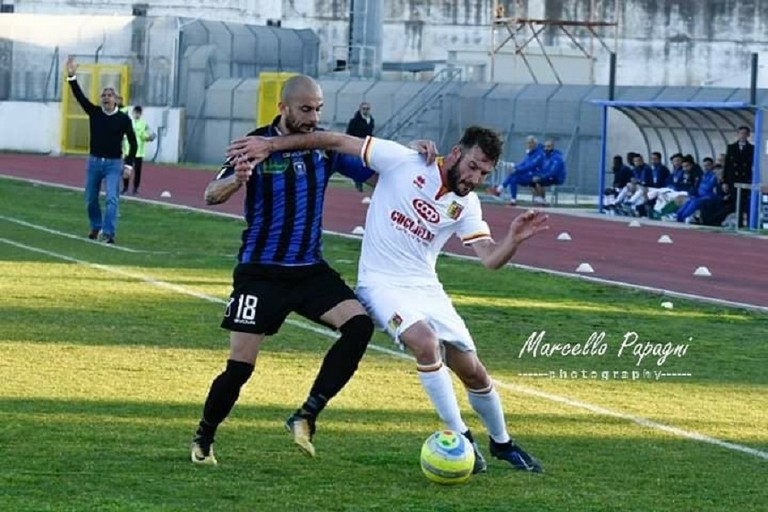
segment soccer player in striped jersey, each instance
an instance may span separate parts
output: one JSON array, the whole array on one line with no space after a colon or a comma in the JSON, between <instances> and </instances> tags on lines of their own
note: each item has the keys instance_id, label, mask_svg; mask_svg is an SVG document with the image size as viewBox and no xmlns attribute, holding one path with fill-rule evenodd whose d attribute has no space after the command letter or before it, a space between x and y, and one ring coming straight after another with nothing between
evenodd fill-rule
<instances>
[{"instance_id":1,"label":"soccer player in striped jersey","mask_svg":"<svg viewBox=\"0 0 768 512\"><path fill-rule=\"evenodd\" d=\"M316 419L329 400L339 392L355 372L373 332L372 322L352 291L323 258L321 236L324 193L332 173L339 172L358 181L365 181L374 173L362 165L359 157L310 149L278 153L258 165L248 180L236 175L230 158L206 189L205 198L208 204L222 204L245 184L244 216L247 223L233 276L233 287L221 326L230 331L230 353L225 370L212 382L192 446L192 462L204 464L217 464L212 445L217 427L228 416L238 397L241 388L251 376L260 347L266 336L276 334L289 313L295 312L315 322L338 330L341 336L328 351L306 401L284 424L299 448L309 456L315 455L313 440ZM323 104L322 90L314 80L306 76L294 76L284 84L279 105L280 115L269 125L257 128L250 134L274 137L295 133L310 133L316 130Z\"/></svg>"},{"instance_id":2,"label":"soccer player in striped jersey","mask_svg":"<svg viewBox=\"0 0 768 512\"><path fill-rule=\"evenodd\" d=\"M435 268L438 255L451 235L457 235L465 245L471 246L486 268L499 269L508 263L525 240L547 229L547 214L532 209L515 218L503 238L497 242L492 238L488 225L483 221L480 201L474 191L493 170L502 150L502 141L497 133L487 128L474 126L466 129L461 139L444 158L430 165L414 151L394 142L371 137L363 139L329 132L274 138L248 137L235 141L229 150L232 155L241 155L236 165L236 173L249 177L253 161L261 161L284 151L315 147L361 157L364 164L380 175L367 214L358 274L357 295L377 325L402 346L408 347L414 354L421 383L441 418L449 429L463 433L472 442L476 452L475 473L485 471L486 463L461 415L447 366L456 373L466 389L470 405L482 420L489 434L490 454L523 471L542 472L541 465L512 440L508 432L500 399L491 378L477 355L475 344L463 320L456 311L438 279Z\"/></svg>"}]
</instances>

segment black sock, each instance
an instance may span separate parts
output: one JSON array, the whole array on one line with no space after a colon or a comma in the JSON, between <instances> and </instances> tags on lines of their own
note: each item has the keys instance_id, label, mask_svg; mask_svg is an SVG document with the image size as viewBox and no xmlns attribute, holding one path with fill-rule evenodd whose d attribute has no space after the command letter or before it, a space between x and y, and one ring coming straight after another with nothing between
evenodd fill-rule
<instances>
[{"instance_id":1,"label":"black sock","mask_svg":"<svg viewBox=\"0 0 768 512\"><path fill-rule=\"evenodd\" d=\"M205 437L213 438L218 426L229 414L239 396L240 390L250 377L254 369L254 365L240 361L228 360L226 369L213 381L204 406L203 415L197 433Z\"/></svg>"},{"instance_id":2,"label":"black sock","mask_svg":"<svg viewBox=\"0 0 768 512\"><path fill-rule=\"evenodd\" d=\"M315 419L325 407L328 401L326 397L322 395L316 395L310 394L310 395L297 412L300 416L312 419Z\"/></svg>"},{"instance_id":3,"label":"black sock","mask_svg":"<svg viewBox=\"0 0 768 512\"><path fill-rule=\"evenodd\" d=\"M373 324L369 317L362 315L358 315L349 320L339 329L342 335L327 352L307 400L302 406L303 414L314 419L323 409L329 400L333 398L347 383L355 372L373 333Z\"/></svg>"}]
</instances>

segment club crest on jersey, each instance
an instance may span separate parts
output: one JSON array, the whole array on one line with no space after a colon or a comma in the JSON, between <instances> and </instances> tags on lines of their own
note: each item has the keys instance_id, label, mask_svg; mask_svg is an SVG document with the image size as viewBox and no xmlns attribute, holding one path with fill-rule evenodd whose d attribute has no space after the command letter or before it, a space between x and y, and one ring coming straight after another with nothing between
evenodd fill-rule
<instances>
[{"instance_id":1,"label":"club crest on jersey","mask_svg":"<svg viewBox=\"0 0 768 512\"><path fill-rule=\"evenodd\" d=\"M302 160L294 160L293 163L293 167L294 171L297 176L301 176L306 174L306 166L304 161Z\"/></svg>"},{"instance_id":2,"label":"club crest on jersey","mask_svg":"<svg viewBox=\"0 0 768 512\"><path fill-rule=\"evenodd\" d=\"M393 331L397 331L397 330L403 322L402 318L398 313L394 313L388 322L388 327Z\"/></svg>"},{"instance_id":3,"label":"club crest on jersey","mask_svg":"<svg viewBox=\"0 0 768 512\"><path fill-rule=\"evenodd\" d=\"M449 217L454 220L457 220L463 211L464 207L455 201L453 201L447 208L446 212Z\"/></svg>"},{"instance_id":4,"label":"club crest on jersey","mask_svg":"<svg viewBox=\"0 0 768 512\"><path fill-rule=\"evenodd\" d=\"M425 182L426 181L424 175L420 175L415 178L414 177L413 184L414 186L419 189L423 189Z\"/></svg>"}]
</instances>

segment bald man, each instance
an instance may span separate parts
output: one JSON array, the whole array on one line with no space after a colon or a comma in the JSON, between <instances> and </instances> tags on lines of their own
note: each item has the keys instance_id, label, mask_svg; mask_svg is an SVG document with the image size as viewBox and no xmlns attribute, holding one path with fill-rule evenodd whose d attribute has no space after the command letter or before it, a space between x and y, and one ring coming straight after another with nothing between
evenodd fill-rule
<instances>
[{"instance_id":1,"label":"bald man","mask_svg":"<svg viewBox=\"0 0 768 512\"><path fill-rule=\"evenodd\" d=\"M289 313L294 312L314 322L337 330L341 335L328 351L306 400L284 423L298 448L311 457L316 453L313 443L316 418L328 403L344 386L355 372L373 333L373 324L353 292L323 258L321 242L324 194L331 175L337 171L357 181L366 181L374 172L363 166L360 157L316 150L301 150L275 154L256 166L251 176L244 180L235 173L233 159L227 159L220 171L204 192L207 204L219 204L227 200L245 184L244 212L246 224L233 277L233 290L228 301L221 326L230 331L230 354L225 369L212 383L191 449L191 461L200 464L216 464L213 447L217 427L229 415L243 386L252 375L259 350L265 338L278 332ZM323 104L323 94L318 84L309 76L294 76L284 84L279 105L280 113L270 125L260 127L248 134L269 137L300 133L311 133L317 129Z\"/></svg>"}]
</instances>

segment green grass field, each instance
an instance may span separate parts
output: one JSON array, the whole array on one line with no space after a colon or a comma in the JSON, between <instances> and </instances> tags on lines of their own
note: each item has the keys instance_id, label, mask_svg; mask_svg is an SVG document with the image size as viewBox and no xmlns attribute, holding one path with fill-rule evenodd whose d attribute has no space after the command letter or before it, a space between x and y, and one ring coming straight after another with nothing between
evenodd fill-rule
<instances>
[{"instance_id":1,"label":"green grass field","mask_svg":"<svg viewBox=\"0 0 768 512\"><path fill-rule=\"evenodd\" d=\"M117 248L84 240L88 227L81 193L0 179L0 454L0 511L188 511L197 510L408 511L764 511L768 502L768 348L768 316L678 300L673 310L661 309L659 296L511 269L492 273L471 262L443 258L438 271L475 336L481 357L497 380L512 435L545 465L545 476L515 473L499 461L489 460L489 471L454 489L429 483L420 473L417 456L423 439L441 426L416 378L413 362L378 349L394 347L378 333L356 376L320 417L316 442L318 457L307 460L293 446L281 422L303 400L330 339L296 317L268 342L232 416L221 426L216 445L219 467L195 467L187 451L208 387L227 359L227 334L218 327L242 227L239 221L130 201L122 204ZM547 343L585 342L591 333L605 331L605 355L536 357L520 351L531 334L543 330ZM638 332L639 342L689 344L685 354L657 365L657 356L647 356L639 365L631 353L617 354L625 332ZM358 241L326 237L326 258L353 283ZM484 430L460 392L462 408L477 437L485 438ZM659 372L691 375L654 377Z\"/></svg>"}]
</instances>

